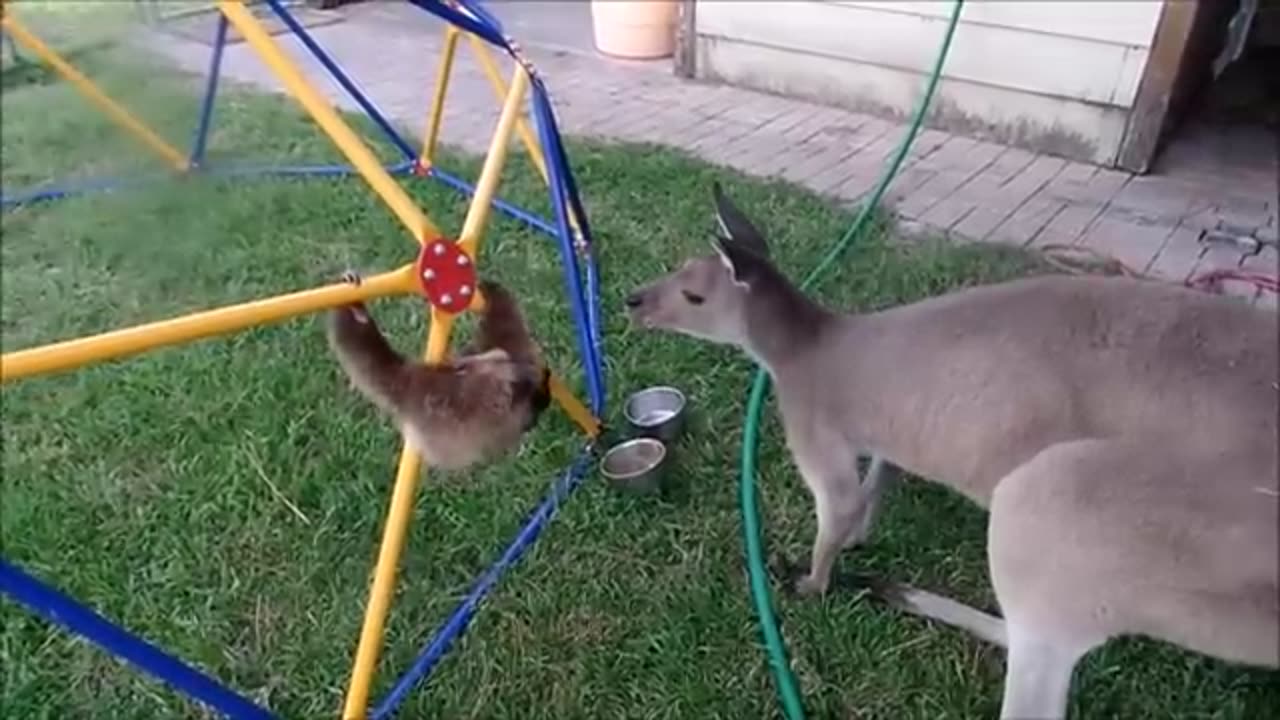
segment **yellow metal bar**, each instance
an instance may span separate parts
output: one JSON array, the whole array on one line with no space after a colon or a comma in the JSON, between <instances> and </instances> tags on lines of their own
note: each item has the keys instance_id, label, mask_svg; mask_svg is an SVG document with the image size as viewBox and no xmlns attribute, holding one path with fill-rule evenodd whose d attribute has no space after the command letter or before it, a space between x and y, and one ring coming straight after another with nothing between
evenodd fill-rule
<instances>
[{"instance_id":1,"label":"yellow metal bar","mask_svg":"<svg viewBox=\"0 0 1280 720\"><path fill-rule=\"evenodd\" d=\"M550 389L552 397L575 423L591 438L597 437L601 431L601 423L591 412L568 388L558 376L552 374L550 380Z\"/></svg>"},{"instance_id":2,"label":"yellow metal bar","mask_svg":"<svg viewBox=\"0 0 1280 720\"><path fill-rule=\"evenodd\" d=\"M574 422L590 437L597 437L601 430L601 423L591 412L572 392L556 374L552 373L549 381L551 396ZM439 312L432 308L432 326L447 324L452 327L455 315ZM483 311L486 302L484 296L477 292L469 309L478 312ZM428 345L427 356L439 359L443 358L446 350L445 344L438 347ZM445 342L442 338L436 342Z\"/></svg>"},{"instance_id":3,"label":"yellow metal bar","mask_svg":"<svg viewBox=\"0 0 1280 720\"><path fill-rule=\"evenodd\" d=\"M429 360L438 361L446 355L449 336L453 326L455 315L439 311L433 307L431 315L431 325L432 333L429 335L425 355ZM441 333L434 332L437 328L441 328L445 331Z\"/></svg>"},{"instance_id":4,"label":"yellow metal bar","mask_svg":"<svg viewBox=\"0 0 1280 720\"><path fill-rule=\"evenodd\" d=\"M420 458L406 447L402 452L395 486L357 648L343 711L343 720L363 720L366 711L371 683L380 652L388 612L410 517L419 474ZM513 125L528 85L528 79L519 67L501 114L467 214L459 243L462 249L475 258L506 156ZM431 326L424 355L427 362L437 362L444 358L455 315L433 310ZM482 304L484 300L478 299L472 304Z\"/></svg>"},{"instance_id":5,"label":"yellow metal bar","mask_svg":"<svg viewBox=\"0 0 1280 720\"><path fill-rule=\"evenodd\" d=\"M420 475L421 457L407 444L402 447L394 486L374 576L342 716L343 720L361 720L365 718L374 666L379 654L385 623L394 589L399 561L404 545Z\"/></svg>"},{"instance_id":6,"label":"yellow metal bar","mask_svg":"<svg viewBox=\"0 0 1280 720\"><path fill-rule=\"evenodd\" d=\"M283 320L356 301L391 295L417 293L419 289L414 264L396 270L367 278L358 286L344 282L274 297L219 308L100 334L13 352L0 356L0 382L36 375L63 371L98 362L124 357L157 348L179 344Z\"/></svg>"},{"instance_id":7,"label":"yellow metal bar","mask_svg":"<svg viewBox=\"0 0 1280 720\"><path fill-rule=\"evenodd\" d=\"M497 130L477 186L461 236L463 243L478 236L483 228L490 202L496 189L498 177L505 159L512 127L519 131L524 144L539 171L547 182L545 163L539 146L520 113L530 80L522 67L516 64L510 88L504 83L488 50L475 36L469 35L472 46L496 93L505 99ZM579 425L589 436L596 437L600 431L600 423L567 387L558 376L551 375L551 395L573 421Z\"/></svg>"},{"instance_id":8,"label":"yellow metal bar","mask_svg":"<svg viewBox=\"0 0 1280 720\"><path fill-rule=\"evenodd\" d=\"M572 392L556 374L552 373L549 381L551 396L574 422L590 437L597 437L601 430L601 423L591 412ZM432 325L447 323L451 328L455 316L447 313L439 313L433 308ZM477 293L474 298L469 309L477 312L484 311L485 301L483 294ZM446 348L429 346L427 352L428 357L442 358Z\"/></svg>"},{"instance_id":9,"label":"yellow metal bar","mask_svg":"<svg viewBox=\"0 0 1280 720\"><path fill-rule=\"evenodd\" d=\"M429 166L432 162L440 133L444 103L450 79L460 33L457 27L449 25L446 30L444 52L438 69L435 88L424 138L420 162L424 166Z\"/></svg>"},{"instance_id":10,"label":"yellow metal bar","mask_svg":"<svg viewBox=\"0 0 1280 720\"><path fill-rule=\"evenodd\" d=\"M508 95L508 88L488 47L482 40L473 34L468 33L468 39L474 54L488 80L497 100L501 101ZM525 118L521 116L517 120L516 130L535 167L545 182L549 182L544 157L539 143Z\"/></svg>"},{"instance_id":11,"label":"yellow metal bar","mask_svg":"<svg viewBox=\"0 0 1280 720\"><path fill-rule=\"evenodd\" d=\"M440 232L385 169L376 157L334 109L306 79L294 63L282 53L276 43L240 0L218 0L218 7L228 20L241 34L262 60L268 65L289 91L308 112L417 240L424 243L442 236Z\"/></svg>"},{"instance_id":12,"label":"yellow metal bar","mask_svg":"<svg viewBox=\"0 0 1280 720\"><path fill-rule=\"evenodd\" d=\"M404 547L421 469L421 457L406 444L400 455L396 478L362 627L342 716L343 720L364 720L374 672L379 656L392 596L394 592L399 562ZM551 377L551 394L574 421L591 437L598 437L601 425L556 376ZM424 357L427 362L439 362L444 358L455 315L434 312Z\"/></svg>"},{"instance_id":13,"label":"yellow metal bar","mask_svg":"<svg viewBox=\"0 0 1280 720\"><path fill-rule=\"evenodd\" d=\"M479 240L491 211L493 201L507 156L512 130L519 115L529 84L529 79L522 66L516 65L513 71L513 77L479 177L476 182L475 191L461 230L459 242L463 250L474 257L478 248Z\"/></svg>"},{"instance_id":14,"label":"yellow metal bar","mask_svg":"<svg viewBox=\"0 0 1280 720\"><path fill-rule=\"evenodd\" d=\"M386 619L394 592L399 562L404 546L421 468L421 456L405 443L400 456L396 478L356 653L342 716L343 720L364 720L366 712L371 683L383 640ZM453 324L452 315L434 312L424 354L426 362L438 362L444 358Z\"/></svg>"},{"instance_id":15,"label":"yellow metal bar","mask_svg":"<svg viewBox=\"0 0 1280 720\"><path fill-rule=\"evenodd\" d=\"M497 64L487 45L479 38L471 33L467 35L475 55L494 92L496 98L500 100L507 96L508 89L500 74ZM521 116L517 121L516 130L533 164L545 183L549 186L550 182L544 154L537 136L533 132L525 118ZM569 218L570 228L576 232L580 232L576 218L571 212Z\"/></svg>"},{"instance_id":16,"label":"yellow metal bar","mask_svg":"<svg viewBox=\"0 0 1280 720\"><path fill-rule=\"evenodd\" d=\"M159 136L122 106L115 102L88 78L49 47L12 15L12 9L7 7L1 21L4 30L25 47L36 55L67 80L89 100L98 106L109 118L134 135L179 171L186 171L189 166L188 158Z\"/></svg>"},{"instance_id":17,"label":"yellow metal bar","mask_svg":"<svg viewBox=\"0 0 1280 720\"><path fill-rule=\"evenodd\" d=\"M495 140L501 137L504 141L501 147L491 147L488 159L493 160L498 152L497 163L504 162L510 127L502 124L511 112L515 126L528 153L545 182L549 182L542 150L523 117L518 113L528 86L528 77L520 66L516 65L513 81L510 89L502 79L495 61L482 41L471 33L467 35L475 54L499 99L505 98L503 110ZM596 437L600 432L600 422L590 411L568 388L559 377L553 374L551 378L551 393L553 398L573 421L580 426L589 437ZM485 187L486 174L482 171L481 178L477 185L476 201L480 200L482 186L488 192L484 198L487 206L497 182L491 187ZM480 230L463 226L462 239L467 240ZM481 216L476 221L482 226L485 219ZM571 215L570 222L576 231L576 223ZM473 202L470 210L475 210L477 205ZM473 219L469 213L468 221Z\"/></svg>"}]
</instances>

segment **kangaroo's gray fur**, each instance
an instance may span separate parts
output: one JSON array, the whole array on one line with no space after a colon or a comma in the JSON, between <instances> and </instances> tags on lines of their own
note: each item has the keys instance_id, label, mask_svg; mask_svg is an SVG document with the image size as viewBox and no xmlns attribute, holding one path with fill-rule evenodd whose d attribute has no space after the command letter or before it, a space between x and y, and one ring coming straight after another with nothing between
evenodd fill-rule
<instances>
[{"instance_id":1,"label":"kangaroo's gray fur","mask_svg":"<svg viewBox=\"0 0 1280 720\"><path fill-rule=\"evenodd\" d=\"M957 490L989 511L988 567L1003 619L914 588L894 587L885 597L906 610L958 625L1009 650L1001 718L1064 718L1073 668L1085 653L1117 635L1141 634L1230 661L1272 667L1280 665L1280 583L1277 430L1277 315L1230 300L1167 284L1123 278L1044 276L967 289L879 312L847 315L821 307L796 289L770 262L764 236L715 186L717 217L724 233L710 253L635 291L626 301L634 323L739 346L769 370L775 385L788 447L815 502L817 530L808 574L796 584L801 593L825 593L836 554L868 536L883 481L883 461ZM864 481L857 474L859 454L876 458Z\"/></svg>"}]
</instances>

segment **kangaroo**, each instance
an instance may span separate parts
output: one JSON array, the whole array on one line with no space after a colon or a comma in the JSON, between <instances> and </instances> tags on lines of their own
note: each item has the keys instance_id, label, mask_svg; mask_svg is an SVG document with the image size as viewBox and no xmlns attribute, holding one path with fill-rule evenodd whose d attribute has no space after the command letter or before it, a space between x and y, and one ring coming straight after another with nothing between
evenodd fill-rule
<instances>
[{"instance_id":1,"label":"kangaroo","mask_svg":"<svg viewBox=\"0 0 1280 720\"><path fill-rule=\"evenodd\" d=\"M826 592L836 554L863 541L870 531L889 465L960 491L989 512L987 549L990 575L1003 618L915 588L876 582L881 598L904 610L960 627L1007 650L1001 718L1065 718L1074 666L1088 651L1120 635L1144 635L1225 660L1270 668L1280 667L1280 512L1277 441L1278 337L1275 314L1182 287L1131 278L1043 276L972 288L877 312L850 315L825 308L803 294L771 263L766 238L716 184L712 189L719 228L711 252L638 289L625 299L632 323L740 347L772 376L788 448L814 503L817 527L808 571L792 587L802 595ZM858 458L873 457L864 480L857 471Z\"/></svg>"},{"instance_id":2,"label":"kangaroo","mask_svg":"<svg viewBox=\"0 0 1280 720\"><path fill-rule=\"evenodd\" d=\"M329 342L342 368L357 390L398 424L405 439L434 467L454 471L484 461L515 447L549 405L549 370L542 362L537 344L531 339L515 298L497 282L483 281L479 284L487 303L480 315L475 341L464 354L435 365L409 360L391 347L361 302L330 310L328 333ZM359 276L346 272L343 280L359 284Z\"/></svg>"}]
</instances>

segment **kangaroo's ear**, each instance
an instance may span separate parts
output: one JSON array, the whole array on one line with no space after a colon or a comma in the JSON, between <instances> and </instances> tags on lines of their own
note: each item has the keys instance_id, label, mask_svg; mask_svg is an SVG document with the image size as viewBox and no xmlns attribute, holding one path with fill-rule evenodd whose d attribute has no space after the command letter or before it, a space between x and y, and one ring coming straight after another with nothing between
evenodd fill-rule
<instances>
[{"instance_id":1,"label":"kangaroo's ear","mask_svg":"<svg viewBox=\"0 0 1280 720\"><path fill-rule=\"evenodd\" d=\"M717 222L723 235L735 244L756 254L762 258L769 258L769 249L764 236L737 206L730 201L717 180L712 186Z\"/></svg>"},{"instance_id":2,"label":"kangaroo's ear","mask_svg":"<svg viewBox=\"0 0 1280 720\"><path fill-rule=\"evenodd\" d=\"M728 270L735 284L748 288L760 277L763 269L768 264L768 260L732 240L715 237L713 241L713 245L721 261Z\"/></svg>"}]
</instances>

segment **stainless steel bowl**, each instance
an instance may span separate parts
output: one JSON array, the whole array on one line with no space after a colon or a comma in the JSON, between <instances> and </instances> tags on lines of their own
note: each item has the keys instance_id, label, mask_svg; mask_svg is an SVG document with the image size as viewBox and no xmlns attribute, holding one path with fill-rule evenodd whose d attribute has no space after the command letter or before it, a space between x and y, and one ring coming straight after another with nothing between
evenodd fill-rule
<instances>
[{"instance_id":1,"label":"stainless steel bowl","mask_svg":"<svg viewBox=\"0 0 1280 720\"><path fill-rule=\"evenodd\" d=\"M657 439L640 437L624 441L610 448L604 455L600 464L601 473L614 488L628 492L645 493L654 492L660 489L667 464L668 455L665 445Z\"/></svg>"},{"instance_id":2,"label":"stainless steel bowl","mask_svg":"<svg viewBox=\"0 0 1280 720\"><path fill-rule=\"evenodd\" d=\"M657 439L667 443L673 443L683 430L687 400L684 394L678 389L668 386L653 386L639 391L630 396L624 404L624 415L634 435Z\"/></svg>"}]
</instances>

